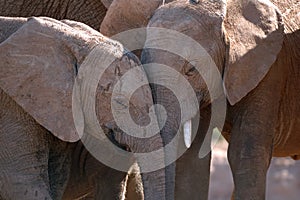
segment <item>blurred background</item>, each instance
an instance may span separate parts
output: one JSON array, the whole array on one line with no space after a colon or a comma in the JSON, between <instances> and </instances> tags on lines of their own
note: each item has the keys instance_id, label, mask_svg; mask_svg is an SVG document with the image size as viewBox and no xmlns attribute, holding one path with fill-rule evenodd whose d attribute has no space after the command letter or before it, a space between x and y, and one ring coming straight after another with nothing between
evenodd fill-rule
<instances>
[{"instance_id":1,"label":"blurred background","mask_svg":"<svg viewBox=\"0 0 300 200\"><path fill-rule=\"evenodd\" d=\"M300 160L296 161L292 159L287 157L288 158L273 158L268 172L267 181L267 200L300 200ZM227 159L227 150L228 144L224 139L220 139L212 151L211 178L210 185L210 189L209 200L230 200L233 187L233 183L231 171Z\"/></svg>"}]
</instances>

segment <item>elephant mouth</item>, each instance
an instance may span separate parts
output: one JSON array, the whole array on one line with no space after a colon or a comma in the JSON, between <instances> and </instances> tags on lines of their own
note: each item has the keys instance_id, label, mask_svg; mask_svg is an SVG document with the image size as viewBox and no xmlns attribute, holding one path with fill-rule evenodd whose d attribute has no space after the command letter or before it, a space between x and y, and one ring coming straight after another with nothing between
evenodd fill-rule
<instances>
[{"instance_id":1,"label":"elephant mouth","mask_svg":"<svg viewBox=\"0 0 300 200\"><path fill-rule=\"evenodd\" d=\"M108 136L109 140L116 146L121 149L128 152L132 152L130 147L129 146L129 145L122 143L118 142L116 138L116 132L114 130L110 130Z\"/></svg>"},{"instance_id":2,"label":"elephant mouth","mask_svg":"<svg viewBox=\"0 0 300 200\"><path fill-rule=\"evenodd\" d=\"M107 123L105 126L105 132L107 137L110 141L112 144L121 149L128 152L132 152L132 151L128 144L123 143L121 142L117 139L117 135L121 135L124 134L121 129L112 123Z\"/></svg>"}]
</instances>

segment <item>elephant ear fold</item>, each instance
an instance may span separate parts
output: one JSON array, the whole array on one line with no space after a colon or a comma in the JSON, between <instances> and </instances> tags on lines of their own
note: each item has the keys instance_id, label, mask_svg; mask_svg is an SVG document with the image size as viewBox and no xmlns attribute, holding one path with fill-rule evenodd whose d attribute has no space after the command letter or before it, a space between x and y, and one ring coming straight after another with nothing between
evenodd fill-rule
<instances>
[{"instance_id":1,"label":"elephant ear fold","mask_svg":"<svg viewBox=\"0 0 300 200\"><path fill-rule=\"evenodd\" d=\"M47 129L63 141L74 142L79 140L73 120L72 111L72 92L75 75L76 59L61 39L67 36L68 31L72 31L71 27L57 21L55 22L44 19L32 18L8 38L0 44L0 58L1 62L0 73L0 87L28 113L41 125Z\"/></svg>"},{"instance_id":2,"label":"elephant ear fold","mask_svg":"<svg viewBox=\"0 0 300 200\"><path fill-rule=\"evenodd\" d=\"M229 49L224 73L224 84L227 94L228 99L231 105L235 104L239 101L258 85L268 72L270 68L275 61L280 50L281 50L284 32L284 28L282 22L281 15L275 6L268 0L229 0L227 3L227 11L224 23L225 30L229 45Z\"/></svg>"},{"instance_id":3,"label":"elephant ear fold","mask_svg":"<svg viewBox=\"0 0 300 200\"><path fill-rule=\"evenodd\" d=\"M107 8L111 7L110 6L113 1L114 0L101 0L101 3Z\"/></svg>"}]
</instances>

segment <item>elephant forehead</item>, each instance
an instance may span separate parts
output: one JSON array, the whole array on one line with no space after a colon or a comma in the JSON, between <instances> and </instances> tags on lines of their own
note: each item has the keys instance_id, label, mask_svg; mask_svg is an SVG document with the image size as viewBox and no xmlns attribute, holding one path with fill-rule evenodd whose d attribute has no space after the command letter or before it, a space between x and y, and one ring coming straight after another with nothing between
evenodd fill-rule
<instances>
[{"instance_id":1,"label":"elephant forehead","mask_svg":"<svg viewBox=\"0 0 300 200\"><path fill-rule=\"evenodd\" d=\"M146 75L143 69L139 64L138 60L131 54L127 54L113 62L105 71L100 80L97 88L96 105L99 120L103 124L113 120L112 109L120 109L120 112L127 109L130 112L132 119L138 123L146 124L148 120L147 114L149 110L149 108L153 105L151 91Z\"/></svg>"},{"instance_id":2,"label":"elephant forehead","mask_svg":"<svg viewBox=\"0 0 300 200\"><path fill-rule=\"evenodd\" d=\"M169 29L177 31L186 35L197 41L200 45L204 47L206 51L213 55L215 50L219 48L223 42L223 30L222 26L223 22L223 14L219 14L225 12L221 10L222 6L215 6L215 9L209 8L206 4L202 3L195 5L185 2L180 1L170 3L165 6L161 7L154 15L149 23L149 27L155 27ZM176 41L177 43L183 41Z\"/></svg>"},{"instance_id":3,"label":"elephant forehead","mask_svg":"<svg viewBox=\"0 0 300 200\"><path fill-rule=\"evenodd\" d=\"M155 13L151 19L149 26L159 26L160 24L166 28L179 27L187 27L192 28L198 25L205 23L215 26L210 28L221 27L224 17L226 13L226 5L221 1L213 1L215 2L207 1L202 1L197 4L193 4L188 1L178 0L180 1L175 1L165 5L159 8Z\"/></svg>"}]
</instances>

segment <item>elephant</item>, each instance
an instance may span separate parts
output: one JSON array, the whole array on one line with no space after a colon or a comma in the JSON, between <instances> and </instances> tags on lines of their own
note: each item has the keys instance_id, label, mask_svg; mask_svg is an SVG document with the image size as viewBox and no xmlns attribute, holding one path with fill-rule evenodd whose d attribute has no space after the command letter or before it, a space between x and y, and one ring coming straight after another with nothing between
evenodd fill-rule
<instances>
[{"instance_id":1,"label":"elephant","mask_svg":"<svg viewBox=\"0 0 300 200\"><path fill-rule=\"evenodd\" d=\"M247 199L265 199L266 181L266 175L272 156L281 157L291 156L296 159L300 152L299 143L300 119L298 114L300 110L300 29L299 4L296 0L286 1L276 1L236 0L216 1L176 0L160 7L153 13L147 28L147 36L141 60L151 83L160 75L149 65L156 63L155 67L160 68L167 66L178 72L178 76L166 74L160 78L161 83L171 81L172 85L181 86L180 77L188 82L192 88L191 92L180 89L187 102L192 102L194 96L198 102L186 115L186 124L180 122L180 99L167 87L157 84L151 85L155 103L163 105L168 114L168 122L162 130L162 135L175 135L178 129L184 128L177 148L186 148L185 152L175 163L175 181L171 181L175 190L173 199L208 199L210 152L200 158L199 149L203 147L206 138L212 137L209 126L212 115L213 104L224 99L225 107L224 124L220 128L223 135L229 143L228 157L234 180L234 189L232 198L240 200ZM152 29L159 30L164 29L185 35L194 42L188 43L170 34L151 31ZM222 79L217 79L212 75L214 66ZM185 56L177 55L173 49L182 50ZM201 52L196 47L199 43L206 53ZM190 132L194 129L198 130L196 135ZM200 119L195 117L200 114Z\"/></svg>"},{"instance_id":2,"label":"elephant","mask_svg":"<svg viewBox=\"0 0 300 200\"><path fill-rule=\"evenodd\" d=\"M163 4L163 1L159 0L150 1L142 0L143 1L137 0L132 0L128 1L124 0L115 0L109 1L104 5L110 6L101 24L100 28L100 32L105 35L109 37L121 32L124 31L135 28L143 27L147 26L147 24L151 17L153 13L159 6Z\"/></svg>"},{"instance_id":3,"label":"elephant","mask_svg":"<svg viewBox=\"0 0 300 200\"><path fill-rule=\"evenodd\" d=\"M0 199L72 199L86 197L97 199L123 199L126 185L127 174L131 167L137 164L142 171L138 160L131 156L123 172L99 162L99 158L88 149L89 143L96 146L103 140L114 145L113 151L106 151L106 142L96 151L104 149L105 157L112 158L113 161L118 160L118 152L148 152L163 146L160 134L156 134L146 139L134 137L119 128L115 118L112 113L111 107L116 106L120 112L125 108L129 108L131 118L142 127L151 120L155 120L155 113L149 110L153 104L150 86L146 84L137 89L126 104L126 92L114 92L114 87L120 80L123 75L132 69L136 69L134 78L139 81L147 79L139 60L119 43L108 38L83 23L67 20L60 21L46 17L19 18L9 17L0 17L0 57L1 62L0 89L0 164ZM165 169L158 169L154 171L147 171L141 174L142 187L137 187L145 200L150 199L165 199ZM101 57L112 57L112 62L105 70L96 85L94 98L88 94L82 84L93 74L85 72L88 60L94 62L91 69L104 68L104 61L97 58ZM93 129L92 122L85 110L90 99L95 99L95 114L103 133L86 134L89 129ZM164 161L164 155L158 153L156 162Z\"/></svg>"},{"instance_id":4,"label":"elephant","mask_svg":"<svg viewBox=\"0 0 300 200\"><path fill-rule=\"evenodd\" d=\"M130 30L135 28L146 27L151 17L157 8L160 6L169 3L175 0L155 0L151 1L143 0L132 0L128 1L124 0L114 0L112 1L106 1L109 2L104 5L109 5L109 9L108 9L106 14L100 27L100 32L106 36L110 37L124 31Z\"/></svg>"},{"instance_id":5,"label":"elephant","mask_svg":"<svg viewBox=\"0 0 300 200\"><path fill-rule=\"evenodd\" d=\"M98 1L94 0L70 1L57 0L47 1L41 1L37 0L25 1L10 1L2 0L0 3L0 16L15 17L23 17L40 16L44 16L54 18L59 20L66 19L72 20L84 23L88 25L96 30L100 30L100 25L107 11L107 7L109 4L107 0Z\"/></svg>"}]
</instances>

